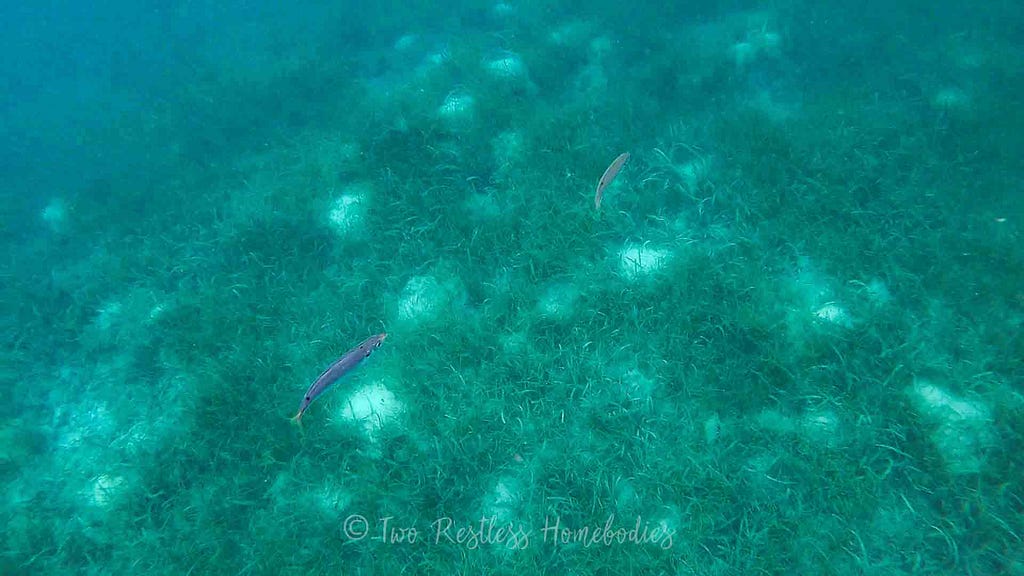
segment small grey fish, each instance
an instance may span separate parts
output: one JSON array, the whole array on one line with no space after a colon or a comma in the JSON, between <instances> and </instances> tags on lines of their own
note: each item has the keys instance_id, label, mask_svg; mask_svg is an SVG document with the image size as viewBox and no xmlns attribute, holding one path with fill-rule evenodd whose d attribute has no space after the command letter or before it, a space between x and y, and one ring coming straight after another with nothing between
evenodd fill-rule
<instances>
[{"instance_id":1,"label":"small grey fish","mask_svg":"<svg viewBox=\"0 0 1024 576\"><path fill-rule=\"evenodd\" d=\"M602 199L604 191L614 179L630 156L628 152L621 154L613 160L599 180L595 194L595 208L600 209Z\"/></svg>"},{"instance_id":2,"label":"small grey fish","mask_svg":"<svg viewBox=\"0 0 1024 576\"><path fill-rule=\"evenodd\" d=\"M304 396L297 413L291 420L301 423L301 417L311 403L329 387L354 368L372 353L372 351L379 347L387 336L385 332L370 337L347 352L329 366L311 385Z\"/></svg>"}]
</instances>

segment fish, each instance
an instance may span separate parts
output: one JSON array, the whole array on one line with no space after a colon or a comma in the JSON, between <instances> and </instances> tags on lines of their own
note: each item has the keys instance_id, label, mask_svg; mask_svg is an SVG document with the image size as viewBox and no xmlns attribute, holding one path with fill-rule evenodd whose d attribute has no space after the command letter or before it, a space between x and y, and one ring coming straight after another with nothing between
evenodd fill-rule
<instances>
[{"instance_id":1,"label":"fish","mask_svg":"<svg viewBox=\"0 0 1024 576\"><path fill-rule=\"evenodd\" d=\"M388 333L381 333L368 338L357 346L351 349L326 368L310 386L304 395L297 413L291 420L301 424L301 418L311 403L329 387L367 358L376 349L380 347Z\"/></svg>"},{"instance_id":2,"label":"fish","mask_svg":"<svg viewBox=\"0 0 1024 576\"><path fill-rule=\"evenodd\" d=\"M610 164L601 177L596 188L595 199L595 208L600 209L602 199L605 188L612 182L625 163L631 155L627 152L621 154Z\"/></svg>"}]
</instances>

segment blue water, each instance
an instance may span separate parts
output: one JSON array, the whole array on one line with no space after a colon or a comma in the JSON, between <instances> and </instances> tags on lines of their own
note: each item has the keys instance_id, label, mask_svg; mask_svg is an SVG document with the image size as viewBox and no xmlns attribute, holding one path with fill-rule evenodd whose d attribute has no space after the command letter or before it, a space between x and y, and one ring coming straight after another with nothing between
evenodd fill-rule
<instances>
[{"instance_id":1,"label":"blue water","mask_svg":"<svg viewBox=\"0 0 1024 576\"><path fill-rule=\"evenodd\" d=\"M95 6L67 3L0 7L0 202L3 248L0 372L0 465L3 574L1001 574L1024 573L1022 488L1024 269L1021 235L1023 13L1015 3L613 3L421 2L274 4L154 3ZM291 421L307 388L326 366L372 334L388 333L382 346L310 405L299 425ZM594 206L598 182L609 163L626 151L631 156Z\"/></svg>"}]
</instances>

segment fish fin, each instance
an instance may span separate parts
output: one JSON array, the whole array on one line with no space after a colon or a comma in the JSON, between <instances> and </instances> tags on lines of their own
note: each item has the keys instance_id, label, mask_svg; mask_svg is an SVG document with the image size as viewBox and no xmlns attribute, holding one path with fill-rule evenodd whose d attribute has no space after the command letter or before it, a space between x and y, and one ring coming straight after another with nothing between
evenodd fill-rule
<instances>
[{"instance_id":1,"label":"fish fin","mask_svg":"<svg viewBox=\"0 0 1024 576\"><path fill-rule=\"evenodd\" d=\"M301 419L303 414L304 413L300 411L294 416L290 419L293 422L299 425L301 429L302 425Z\"/></svg>"}]
</instances>

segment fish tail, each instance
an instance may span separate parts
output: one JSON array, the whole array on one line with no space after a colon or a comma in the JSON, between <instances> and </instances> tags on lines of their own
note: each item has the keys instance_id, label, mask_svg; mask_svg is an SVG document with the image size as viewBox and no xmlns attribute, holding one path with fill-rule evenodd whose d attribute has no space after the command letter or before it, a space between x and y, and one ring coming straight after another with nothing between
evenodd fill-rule
<instances>
[{"instance_id":1,"label":"fish tail","mask_svg":"<svg viewBox=\"0 0 1024 576\"><path fill-rule=\"evenodd\" d=\"M302 426L301 419L303 414L304 413L300 411L294 416L290 419L293 422L297 424L301 427Z\"/></svg>"}]
</instances>

